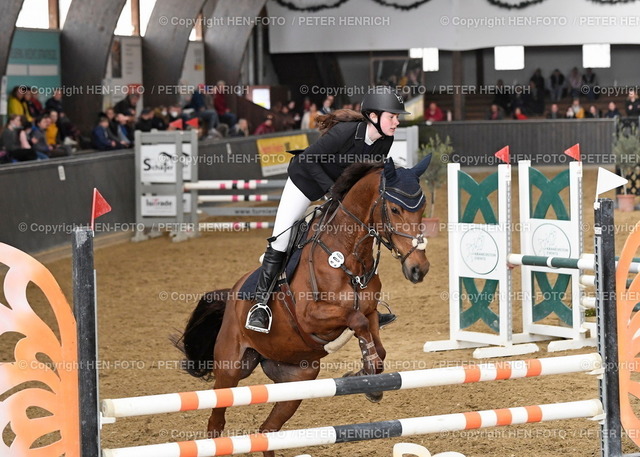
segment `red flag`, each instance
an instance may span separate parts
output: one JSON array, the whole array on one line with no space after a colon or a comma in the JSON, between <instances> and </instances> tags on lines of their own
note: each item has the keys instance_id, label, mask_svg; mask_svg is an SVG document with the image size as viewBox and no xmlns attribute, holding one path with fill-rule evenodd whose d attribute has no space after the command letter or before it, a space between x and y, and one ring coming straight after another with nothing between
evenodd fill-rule
<instances>
[{"instance_id":1,"label":"red flag","mask_svg":"<svg viewBox=\"0 0 640 457\"><path fill-rule=\"evenodd\" d=\"M99 217L111 211L112 208L96 188L94 188L93 197L92 207L91 226L91 230L95 229L94 228L94 220Z\"/></svg>"},{"instance_id":2,"label":"red flag","mask_svg":"<svg viewBox=\"0 0 640 457\"><path fill-rule=\"evenodd\" d=\"M181 119L177 119L179 120L174 121L169 124L170 127L173 127L179 130L183 130L183 120Z\"/></svg>"},{"instance_id":3,"label":"red flag","mask_svg":"<svg viewBox=\"0 0 640 457\"><path fill-rule=\"evenodd\" d=\"M199 124L198 123L198 118L196 118L194 117L186 122L186 125L188 125L194 128L198 128Z\"/></svg>"},{"instance_id":4,"label":"red flag","mask_svg":"<svg viewBox=\"0 0 640 457\"><path fill-rule=\"evenodd\" d=\"M506 146L494 154L494 156L506 163L508 164L510 163L510 159L509 146Z\"/></svg>"},{"instance_id":5,"label":"red flag","mask_svg":"<svg viewBox=\"0 0 640 457\"><path fill-rule=\"evenodd\" d=\"M580 147L579 144L575 144L575 145L571 147L564 151L564 153L568 155L578 161L581 161Z\"/></svg>"}]
</instances>

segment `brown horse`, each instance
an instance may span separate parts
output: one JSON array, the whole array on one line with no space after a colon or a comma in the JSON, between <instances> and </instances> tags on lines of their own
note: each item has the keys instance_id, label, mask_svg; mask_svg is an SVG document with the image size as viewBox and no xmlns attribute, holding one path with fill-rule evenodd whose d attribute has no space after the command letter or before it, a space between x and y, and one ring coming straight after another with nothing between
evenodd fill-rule
<instances>
[{"instance_id":1,"label":"brown horse","mask_svg":"<svg viewBox=\"0 0 640 457\"><path fill-rule=\"evenodd\" d=\"M384 165L356 164L348 168L332 189L332 199L323 205L319 216L313 220L302 250L299 266L288 281L290 289L286 287L272 298L273 325L269 335L245 329L246 315L252 303L238 293L249 274L244 275L233 288L208 293L203 297L192 315L181 339L182 347L188 359L186 369L195 376L205 377L213 373L215 389L235 387L260 364L266 375L275 382L311 380L317 377L320 369L318 361L327 355L324 345L336 339L348 329L353 331L359 342L363 357L363 367L356 376L381 373L386 352L380 340L377 309L381 283L377 271L381 243L390 249L396 258L400 258L404 276L413 283L421 282L430 268L425 253L426 242L420 230L421 215L425 200L419 185L419 177L429 164L427 159L412 169L395 169L391 160ZM297 409L302 401L277 402L268 417L260 427L261 432L278 431ZM209 433L213 438L221 435L225 425L225 407L213 409L208 424ZM372 401L380 401L382 393L368 395ZM344 254L343 264L336 256L336 250ZM274 456L274 452L264 452L265 457Z\"/></svg>"}]
</instances>

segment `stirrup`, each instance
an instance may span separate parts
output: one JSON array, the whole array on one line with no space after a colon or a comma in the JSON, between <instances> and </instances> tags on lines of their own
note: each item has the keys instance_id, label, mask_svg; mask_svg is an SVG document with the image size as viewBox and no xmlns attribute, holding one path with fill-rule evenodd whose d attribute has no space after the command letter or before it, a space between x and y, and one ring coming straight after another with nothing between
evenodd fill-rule
<instances>
[{"instance_id":1,"label":"stirrup","mask_svg":"<svg viewBox=\"0 0 640 457\"><path fill-rule=\"evenodd\" d=\"M268 306L261 303L257 303L251 307L247 315L247 318L245 324L245 328L251 330L262 333L269 333L271 328L273 315L271 310ZM268 318L268 322L266 328L255 327L249 323L252 313L259 309L263 309L266 311Z\"/></svg>"}]
</instances>

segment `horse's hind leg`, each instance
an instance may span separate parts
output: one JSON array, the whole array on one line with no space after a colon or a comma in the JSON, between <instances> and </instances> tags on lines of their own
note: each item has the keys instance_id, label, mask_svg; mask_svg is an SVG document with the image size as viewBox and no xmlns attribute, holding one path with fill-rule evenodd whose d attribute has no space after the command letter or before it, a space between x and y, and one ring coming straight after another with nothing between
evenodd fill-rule
<instances>
[{"instance_id":1,"label":"horse's hind leg","mask_svg":"<svg viewBox=\"0 0 640 457\"><path fill-rule=\"evenodd\" d=\"M240 353L243 350L239 347L230 347L227 349L218 351L218 347L224 346L222 345L216 346L215 361L216 368L214 369L215 381L213 388L218 389L236 387L241 379L248 377L254 370L260 361L261 357L255 350L249 348ZM215 438L221 435L226 423L225 419L226 407L213 408L208 423L207 431L209 437Z\"/></svg>"},{"instance_id":2,"label":"horse's hind leg","mask_svg":"<svg viewBox=\"0 0 640 457\"><path fill-rule=\"evenodd\" d=\"M319 364L311 363L312 367L302 368L297 365L292 365L280 363L269 360L262 360L262 367L266 375L276 383L284 382L301 381L316 379L320 371ZM270 432L279 431L286 421L290 419L301 404L301 400L280 402L275 404L267 418L260 427L260 432ZM264 457L274 457L275 453L271 451L264 452Z\"/></svg>"}]
</instances>

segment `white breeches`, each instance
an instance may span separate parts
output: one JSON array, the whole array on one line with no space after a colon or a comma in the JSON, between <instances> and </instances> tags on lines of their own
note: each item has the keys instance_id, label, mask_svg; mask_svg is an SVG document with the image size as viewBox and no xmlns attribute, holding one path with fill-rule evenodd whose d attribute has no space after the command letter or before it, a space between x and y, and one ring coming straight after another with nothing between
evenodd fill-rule
<instances>
[{"instance_id":1,"label":"white breeches","mask_svg":"<svg viewBox=\"0 0 640 457\"><path fill-rule=\"evenodd\" d=\"M287 179L281 198L274 223L273 236L279 235L277 239L271 243L273 249L284 252L288 245L291 235L291 230L287 230L304 215L311 202L297 187L290 179Z\"/></svg>"}]
</instances>

